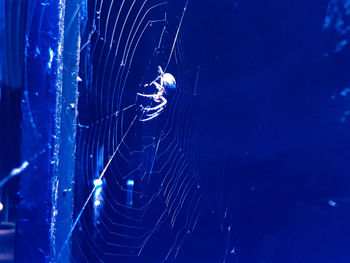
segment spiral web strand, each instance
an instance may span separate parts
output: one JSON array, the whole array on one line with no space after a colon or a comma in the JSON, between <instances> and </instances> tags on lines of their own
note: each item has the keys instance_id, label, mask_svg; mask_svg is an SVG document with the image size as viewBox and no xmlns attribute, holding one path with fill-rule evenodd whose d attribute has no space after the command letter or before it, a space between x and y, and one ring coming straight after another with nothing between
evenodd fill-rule
<instances>
[{"instance_id":1,"label":"spiral web strand","mask_svg":"<svg viewBox=\"0 0 350 263\"><path fill-rule=\"evenodd\" d=\"M75 204L74 223L62 251L72 242L72 262L152 262L167 261L177 256L186 239L195 228L202 206L202 195L197 176L191 161L191 142L188 138L193 129L193 119L189 119L193 94L193 73L188 77L184 71L184 58L180 47L181 41L180 32L188 2L182 1L136 0L87 1L80 11L86 12L87 19L83 20L81 52L79 94L79 121L77 137L77 163L75 181ZM167 95L168 102L163 114L145 124L138 120L143 113L138 106L153 102L140 100L136 96L137 92L153 93L151 89L146 91L144 85L157 78L157 66L161 66L174 73L177 81L176 92ZM153 256L148 255L155 247L160 252Z\"/></svg>"}]
</instances>

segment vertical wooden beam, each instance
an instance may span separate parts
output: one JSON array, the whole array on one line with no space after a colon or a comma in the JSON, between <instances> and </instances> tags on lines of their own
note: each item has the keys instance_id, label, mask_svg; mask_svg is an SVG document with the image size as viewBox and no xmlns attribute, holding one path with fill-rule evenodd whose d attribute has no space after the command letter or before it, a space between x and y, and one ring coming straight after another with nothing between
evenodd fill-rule
<instances>
[{"instance_id":1,"label":"vertical wooden beam","mask_svg":"<svg viewBox=\"0 0 350 263\"><path fill-rule=\"evenodd\" d=\"M19 217L17 222L16 257L16 262L56 262L59 251L62 247L69 232L72 223L73 201L73 189L75 162L75 141L77 110L77 88L79 49L80 40L79 35L79 18L80 10L79 1L75 0L48 0L46 1L30 1L28 5L26 38L24 84L24 89L22 107L23 114L22 127L22 159L29 162L29 167L20 175L20 199L18 211ZM69 245L63 255L64 262L69 262Z\"/></svg>"},{"instance_id":2,"label":"vertical wooden beam","mask_svg":"<svg viewBox=\"0 0 350 263\"><path fill-rule=\"evenodd\" d=\"M51 241L52 255L51 262L70 262L70 240L66 240L70 237L70 232L72 225L74 186L75 159L76 147L76 140L77 114L79 66L80 42L80 0L70 0L65 3L64 37L63 54L62 90L59 95L61 99L56 106L56 113L60 111L59 118L56 118L57 136L58 141L55 144L55 148L54 157L58 163L54 172L52 197L53 201L51 232Z\"/></svg>"}]
</instances>

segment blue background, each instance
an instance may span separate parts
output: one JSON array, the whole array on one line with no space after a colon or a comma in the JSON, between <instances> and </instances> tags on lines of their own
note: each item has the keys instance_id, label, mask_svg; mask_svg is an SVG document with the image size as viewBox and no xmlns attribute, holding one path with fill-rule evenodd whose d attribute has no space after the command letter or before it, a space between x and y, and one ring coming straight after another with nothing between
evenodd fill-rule
<instances>
[{"instance_id":1,"label":"blue background","mask_svg":"<svg viewBox=\"0 0 350 263\"><path fill-rule=\"evenodd\" d=\"M188 4L173 57L167 71L176 77L178 88L166 94L169 103L160 116L148 123L136 122L103 181L105 203L97 217L89 203L74 231L72 241L72 262L137 262L148 263L163 262L171 246L180 247L175 259L173 250L168 261L182 263L207 263L226 262L249 263L311 262L350 263L350 93L350 47L350 0L291 1L271 0L191 0ZM56 131L53 124L57 108L57 68L63 63L74 85L67 84L68 92L78 81L69 71L74 63L56 60L58 44L58 4L49 1L42 3L35 1L21 7L9 5L18 17L5 16L5 12L0 12L0 19L8 22L6 27L0 27L0 47L13 48L12 53L21 55L15 60L0 49L0 90L1 148L1 179L24 160L29 160L30 166L20 178L12 181L5 193L12 200L8 220L17 221L17 260L46 262L52 255L49 232L52 215L52 149L60 143L53 140ZM63 203L58 213L69 221L72 208L76 217L90 192L94 181L100 174L131 121L141 112L133 109L146 101L135 100L138 91L157 76L156 66L166 64L185 1L171 0L151 12L152 20L168 15L166 20L147 29L129 69L122 63L122 50L114 56L108 43L121 3L105 0L100 21L96 12L97 1L82 2L80 24L70 17L66 18L67 32L72 24L81 30L82 44L87 44L79 51L79 101L72 114L79 112L77 125L67 120L67 127L77 128L76 148L76 160L76 165L67 169L66 183L71 184L74 173L75 185L74 192L68 187L61 200L74 196L74 206ZM162 178L168 172L178 181L180 177L177 169L179 163L193 172L194 182L189 195L194 200L201 194L201 208L196 226L191 234L182 233L181 224L194 209L192 202L187 202L179 217L180 224L172 228L164 220L138 257L129 257L139 253L133 246L138 232L125 227L135 223L130 218L139 215L138 211L118 205L124 201L125 193L119 184L127 176L135 180L134 206L141 206L147 196L159 191ZM134 225L150 229L163 211L164 195L146 208L145 219ZM171 134L162 141L159 152L165 153L157 159L153 150L164 134ZM164 25L166 26L163 44L155 50ZM138 6L129 13L135 18L144 1L137 1ZM61 218L54 223L69 230L69 224ZM171 153L178 150L184 152L186 162ZM110 27L105 25L107 14L112 9ZM21 26L19 31L13 30L15 17ZM58 243L71 238L62 232ZM131 19L125 26L126 33L133 26ZM150 178L147 184L140 180L146 173ZM120 50L127 49L124 34ZM160 172L160 167L169 161L171 165ZM147 9L159 1L147 1ZM175 191L184 191L173 182ZM62 101L69 104L66 93ZM130 106L131 110L123 111L123 107ZM126 83L124 94L120 87ZM124 8L121 18L128 13ZM115 31L120 32L121 22ZM1 220L8 216L2 213ZM23 53L25 37L27 42Z\"/></svg>"},{"instance_id":2,"label":"blue background","mask_svg":"<svg viewBox=\"0 0 350 263\"><path fill-rule=\"evenodd\" d=\"M191 258L192 262L219 262L227 242L218 222L224 227L231 226L228 244L231 252L226 262L349 262L350 258L350 201L349 197L350 185L350 156L349 121L346 116L349 108L349 97L340 95L342 91L349 86L349 47L345 46L341 51L335 51L336 42L349 38L349 32L341 36L334 29L322 30L329 1L226 1L193 1L188 15L184 42L191 61L202 64L197 106L201 112L198 123L202 132L198 150L201 166L199 174L209 201L209 206L200 219L198 229L185 245L183 259ZM228 218L222 218L227 207L229 212ZM349 16L345 16L344 24L348 25Z\"/></svg>"}]
</instances>

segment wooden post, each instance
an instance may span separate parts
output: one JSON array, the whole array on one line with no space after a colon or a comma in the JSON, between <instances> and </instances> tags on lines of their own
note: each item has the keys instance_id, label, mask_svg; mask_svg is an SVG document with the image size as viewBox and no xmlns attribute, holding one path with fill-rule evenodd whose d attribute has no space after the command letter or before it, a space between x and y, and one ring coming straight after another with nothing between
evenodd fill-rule
<instances>
[{"instance_id":1,"label":"wooden post","mask_svg":"<svg viewBox=\"0 0 350 263\"><path fill-rule=\"evenodd\" d=\"M20 176L20 199L18 211L16 247L16 262L56 262L58 256L72 225L74 172L75 168L75 140L77 116L78 80L80 39L80 2L76 0L49 0L47 1L32 1L28 3L25 55L24 89L22 107L23 116L22 123L22 160L29 163L28 167ZM70 253L68 245L61 256L63 262L70 262Z\"/></svg>"}]
</instances>

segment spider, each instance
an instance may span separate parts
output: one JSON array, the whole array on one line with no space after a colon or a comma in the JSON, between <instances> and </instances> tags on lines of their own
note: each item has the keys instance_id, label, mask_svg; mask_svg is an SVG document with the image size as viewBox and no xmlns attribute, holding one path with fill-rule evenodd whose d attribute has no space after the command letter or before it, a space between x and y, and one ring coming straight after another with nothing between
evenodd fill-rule
<instances>
[{"instance_id":1,"label":"spider","mask_svg":"<svg viewBox=\"0 0 350 263\"><path fill-rule=\"evenodd\" d=\"M137 93L137 95L153 99L154 102L158 104L157 106L151 107L150 106L144 107L141 104L141 109L146 113L145 117L141 117L140 121L147 121L152 119L158 116L164 109L167 103L167 101L163 94L166 93L166 89L172 89L176 88L176 82L174 76L169 73L164 73L161 67L159 66L158 65L158 70L159 76L153 81L149 84L146 84L145 87L148 87L154 85L157 90L157 92L153 94L149 94Z\"/></svg>"}]
</instances>

